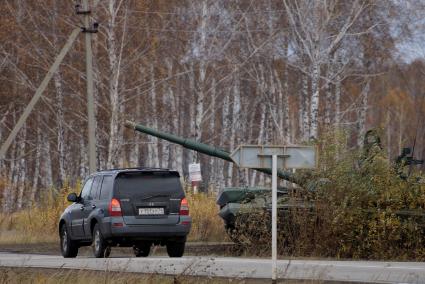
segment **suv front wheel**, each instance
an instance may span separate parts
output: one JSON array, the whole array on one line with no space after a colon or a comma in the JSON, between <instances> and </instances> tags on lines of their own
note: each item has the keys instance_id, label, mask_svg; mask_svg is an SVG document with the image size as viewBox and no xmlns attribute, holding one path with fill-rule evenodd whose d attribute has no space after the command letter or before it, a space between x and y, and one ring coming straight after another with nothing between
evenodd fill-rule
<instances>
[{"instance_id":1,"label":"suv front wheel","mask_svg":"<svg viewBox=\"0 0 425 284\"><path fill-rule=\"evenodd\" d=\"M171 241L166 243L167 252L170 258L171 257L182 257L184 253L185 247L185 241Z\"/></svg>"},{"instance_id":2,"label":"suv front wheel","mask_svg":"<svg viewBox=\"0 0 425 284\"><path fill-rule=\"evenodd\" d=\"M105 240L101 232L99 224L95 224L93 231L93 252L95 257L98 258L108 257L110 252L110 247L109 249L107 243Z\"/></svg>"},{"instance_id":3,"label":"suv front wheel","mask_svg":"<svg viewBox=\"0 0 425 284\"><path fill-rule=\"evenodd\" d=\"M61 252L64 258L74 258L77 256L79 247L77 242L72 240L68 232L68 230L65 224L63 224L60 229L60 236Z\"/></svg>"}]
</instances>

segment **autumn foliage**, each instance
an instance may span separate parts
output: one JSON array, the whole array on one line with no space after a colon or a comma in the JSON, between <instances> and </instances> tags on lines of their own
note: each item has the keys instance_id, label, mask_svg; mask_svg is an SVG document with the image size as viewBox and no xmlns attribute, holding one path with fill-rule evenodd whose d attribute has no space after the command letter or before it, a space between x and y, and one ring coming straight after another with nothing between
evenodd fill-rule
<instances>
[{"instance_id":1,"label":"autumn foliage","mask_svg":"<svg viewBox=\"0 0 425 284\"><path fill-rule=\"evenodd\" d=\"M315 181L307 192L302 193L302 203L285 213L280 213L278 229L279 233L280 253L284 255L368 259L417 260L425 260L425 175L412 174L407 180L401 179L394 168L394 163L390 162L383 151L378 152L373 158L366 160L362 151L348 149L345 145L346 135L333 133L326 136L319 142L321 150L320 168L315 173L304 173L306 178ZM241 215L237 223L243 232L239 235L239 243L251 252L263 255L270 252L270 215L261 210L248 214ZM300 198L300 192L291 198Z\"/></svg>"}]
</instances>

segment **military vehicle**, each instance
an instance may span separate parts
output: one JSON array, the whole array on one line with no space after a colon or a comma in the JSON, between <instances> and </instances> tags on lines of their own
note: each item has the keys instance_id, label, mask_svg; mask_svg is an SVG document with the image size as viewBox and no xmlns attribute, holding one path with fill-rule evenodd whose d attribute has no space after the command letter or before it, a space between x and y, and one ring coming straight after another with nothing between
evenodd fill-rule
<instances>
[{"instance_id":1,"label":"military vehicle","mask_svg":"<svg viewBox=\"0 0 425 284\"><path fill-rule=\"evenodd\" d=\"M237 230L237 218L255 211L264 212L271 212L271 188L247 187L228 187L220 190L217 202L220 208L219 215L223 220L226 231L233 241L237 242L239 238L239 233ZM184 147L210 156L219 158L234 163L230 156L231 153L223 149L212 146L189 139L180 137L150 128L146 126L127 121L125 125L129 128L137 131L143 133L178 144ZM278 189L278 211L282 214L292 207L303 208L311 207L303 201L298 194L298 198L294 197L294 191L302 191L302 186L307 186L306 182L296 177L293 173L285 171L278 170L278 177L289 182L300 186L290 188L282 187ZM256 170L271 175L271 169L254 169Z\"/></svg>"}]
</instances>

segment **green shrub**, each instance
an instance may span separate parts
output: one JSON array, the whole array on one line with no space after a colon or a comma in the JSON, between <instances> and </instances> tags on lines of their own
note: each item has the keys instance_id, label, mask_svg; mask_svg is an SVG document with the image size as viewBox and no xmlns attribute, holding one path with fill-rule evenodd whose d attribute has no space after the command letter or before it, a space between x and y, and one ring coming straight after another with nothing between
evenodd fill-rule
<instances>
[{"instance_id":1,"label":"green shrub","mask_svg":"<svg viewBox=\"0 0 425 284\"><path fill-rule=\"evenodd\" d=\"M418 175L412 175L408 180L404 180L399 177L393 165L382 150L377 150L368 156L362 150L352 150L348 149L344 134L330 133L319 142L320 158L319 168L309 178L322 181L315 184L311 199L314 204L314 211L300 216L293 216L294 226L303 228L292 244L297 254L307 255L313 252L315 255L354 258L379 259L425 259L425 184L418 182ZM300 243L308 243L304 250Z\"/></svg>"}]
</instances>

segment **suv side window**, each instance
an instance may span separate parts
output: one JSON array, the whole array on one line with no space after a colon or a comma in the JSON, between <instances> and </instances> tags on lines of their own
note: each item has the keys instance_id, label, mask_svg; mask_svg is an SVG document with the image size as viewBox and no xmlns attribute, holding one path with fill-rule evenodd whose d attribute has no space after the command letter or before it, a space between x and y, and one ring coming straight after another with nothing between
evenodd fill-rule
<instances>
[{"instance_id":1,"label":"suv side window","mask_svg":"<svg viewBox=\"0 0 425 284\"><path fill-rule=\"evenodd\" d=\"M100 196L100 200L106 200L110 198L110 193L112 192L113 184L113 177L111 176L104 176L101 188Z\"/></svg>"},{"instance_id":2,"label":"suv side window","mask_svg":"<svg viewBox=\"0 0 425 284\"><path fill-rule=\"evenodd\" d=\"M90 193L89 199L92 200L98 200L99 198L100 187L102 182L102 176L96 176L94 179L91 192Z\"/></svg>"},{"instance_id":3,"label":"suv side window","mask_svg":"<svg viewBox=\"0 0 425 284\"><path fill-rule=\"evenodd\" d=\"M84 186L80 195L80 196L83 200L87 200L89 199L90 191L92 186L93 180L93 178L91 178L87 180Z\"/></svg>"}]
</instances>

